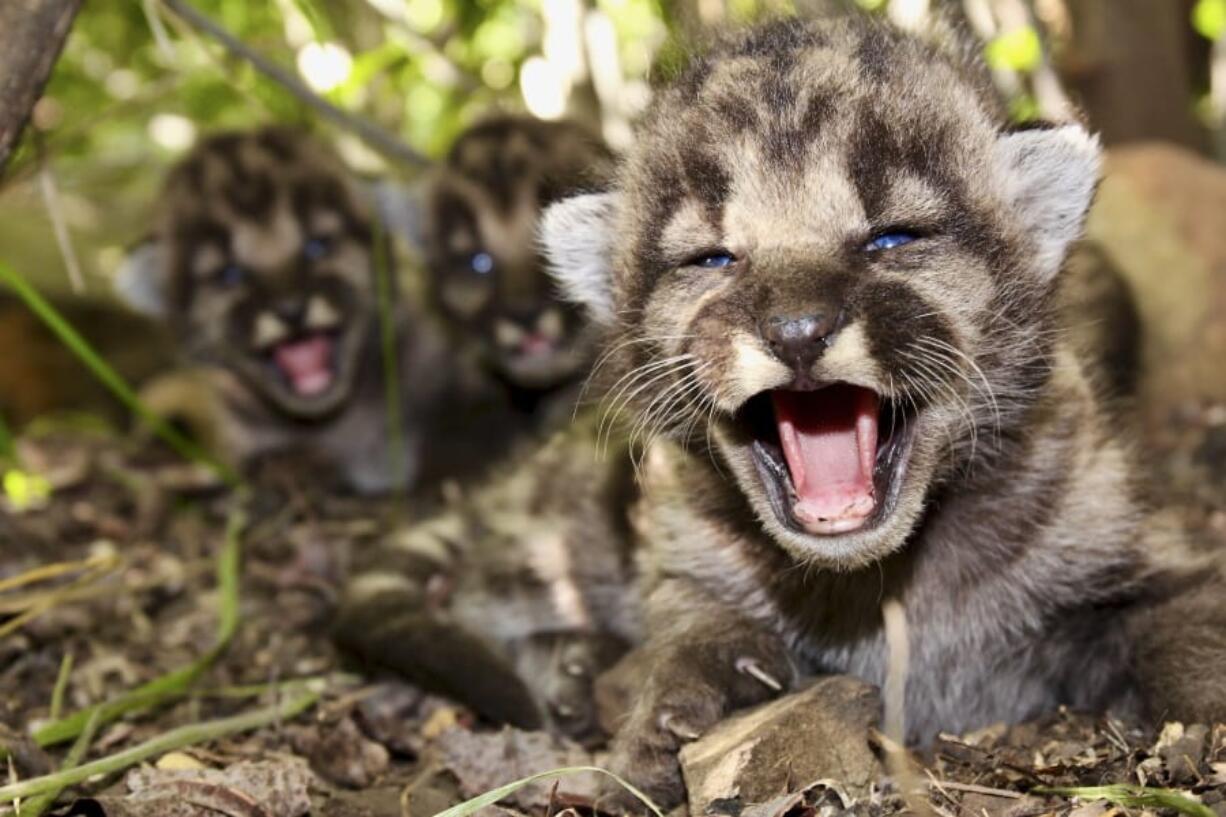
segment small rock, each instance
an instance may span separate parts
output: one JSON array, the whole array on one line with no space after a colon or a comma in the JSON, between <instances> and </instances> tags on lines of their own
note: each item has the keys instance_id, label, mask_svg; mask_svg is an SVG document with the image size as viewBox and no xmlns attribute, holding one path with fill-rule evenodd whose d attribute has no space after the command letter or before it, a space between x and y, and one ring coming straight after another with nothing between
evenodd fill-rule
<instances>
[{"instance_id":1,"label":"small rock","mask_svg":"<svg viewBox=\"0 0 1226 817\"><path fill-rule=\"evenodd\" d=\"M312 768L325 779L338 785L351 788L364 788L369 786L388 768L390 757L388 750L383 746L365 737L351 718L346 717L334 724L321 724L297 731L294 736L295 749L309 758Z\"/></svg>"},{"instance_id":2,"label":"small rock","mask_svg":"<svg viewBox=\"0 0 1226 817\"><path fill-rule=\"evenodd\" d=\"M874 687L844 675L822 678L806 689L727 720L681 751L680 760L690 799L691 813L706 814L718 803L725 812L730 802L744 805L767 802L796 788L821 780L834 780L854 798L866 795L883 770L868 741L869 728L878 721L881 703Z\"/></svg>"}]
</instances>

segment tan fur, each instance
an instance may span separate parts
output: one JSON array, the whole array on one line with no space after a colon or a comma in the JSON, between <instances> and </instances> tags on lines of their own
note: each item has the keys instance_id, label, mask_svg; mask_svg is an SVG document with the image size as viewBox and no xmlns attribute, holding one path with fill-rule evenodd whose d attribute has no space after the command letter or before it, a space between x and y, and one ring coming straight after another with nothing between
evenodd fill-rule
<instances>
[{"instance_id":1,"label":"tan fur","mask_svg":"<svg viewBox=\"0 0 1226 817\"><path fill-rule=\"evenodd\" d=\"M1098 142L1076 124L1021 131L1010 130L981 67L956 43L923 41L863 19L778 22L729 38L658 94L612 191L564 202L546 214L544 235L565 290L580 296L608 331L608 355L630 413L654 450L636 526L648 545L646 676L615 744L613 767L668 806L681 799L678 745L738 707L760 702L808 673L847 672L883 684L887 657L879 602L898 599L909 622L911 671L905 694L910 741L1030 717L1061 704L1126 712L1219 713L1226 707L1226 609L1216 571L1195 595L1180 595L1200 570L1177 537L1164 536L1138 499L1135 461L1118 416L1100 392L1103 336L1071 337L1065 323L1077 294L1058 279L1070 246L1077 238L1098 177ZM800 517L772 400L785 399L818 413L867 389L883 408L866 496L874 512L838 527ZM1174 630L1180 614L1194 624L1183 639ZM805 327L805 336L774 334L779 326Z\"/></svg>"}]
</instances>

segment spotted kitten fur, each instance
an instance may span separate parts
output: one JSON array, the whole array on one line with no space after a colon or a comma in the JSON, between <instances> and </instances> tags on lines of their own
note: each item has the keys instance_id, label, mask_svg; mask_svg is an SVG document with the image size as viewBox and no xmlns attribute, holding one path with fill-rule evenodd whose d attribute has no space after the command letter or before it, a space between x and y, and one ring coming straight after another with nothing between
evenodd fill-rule
<instances>
[{"instance_id":1,"label":"spotted kitten fur","mask_svg":"<svg viewBox=\"0 0 1226 817\"><path fill-rule=\"evenodd\" d=\"M1079 234L1099 176L1098 141L1077 124L1011 128L970 50L917 38L867 19L776 22L724 40L658 94L610 191L567 199L546 212L543 238L561 286L606 328L611 365L634 383L634 411L658 434L644 473L641 517L648 547L646 677L614 743L613 769L668 806L683 796L676 750L734 709L763 701L816 673L852 673L880 685L886 662L880 603L896 598L907 611L911 660L906 697L910 741L1030 717L1060 705L1196 718L1226 717L1226 602L1218 568L1200 564L1140 506L1127 426L1105 407L1087 358L1070 340L1060 294L1066 255Z\"/></svg>"}]
</instances>

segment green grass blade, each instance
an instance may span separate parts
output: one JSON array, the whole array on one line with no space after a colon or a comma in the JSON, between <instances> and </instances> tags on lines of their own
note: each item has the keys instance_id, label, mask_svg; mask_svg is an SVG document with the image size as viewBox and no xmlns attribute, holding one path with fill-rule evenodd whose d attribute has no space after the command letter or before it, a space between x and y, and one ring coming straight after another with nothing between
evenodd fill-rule
<instances>
[{"instance_id":1,"label":"green grass blade","mask_svg":"<svg viewBox=\"0 0 1226 817\"><path fill-rule=\"evenodd\" d=\"M62 714L64 698L74 662L74 658L72 652L66 652L63 658L52 693L49 711L50 720L59 720Z\"/></svg>"},{"instance_id":2,"label":"green grass blade","mask_svg":"<svg viewBox=\"0 0 1226 817\"><path fill-rule=\"evenodd\" d=\"M192 664L166 674L114 699L79 711L62 719L48 723L33 734L35 742L43 747L59 744L77 737L93 717L97 716L100 725L105 725L127 714L146 709L186 694L190 686L205 673L227 648L237 629L239 621L239 586L242 534L247 520L239 503L233 510L227 523L224 543L218 558L218 585L220 604L217 634L213 646Z\"/></svg>"},{"instance_id":3,"label":"green grass blade","mask_svg":"<svg viewBox=\"0 0 1226 817\"><path fill-rule=\"evenodd\" d=\"M157 435L183 457L209 467L226 483L234 488L241 481L232 470L211 456L194 442L179 432L150 410L122 378L69 323L64 317L27 282L10 267L0 261L0 282L9 286L31 311L35 313L70 351L83 363L104 386L130 410L148 424Z\"/></svg>"},{"instance_id":4,"label":"green grass blade","mask_svg":"<svg viewBox=\"0 0 1226 817\"><path fill-rule=\"evenodd\" d=\"M400 374L397 359L397 345L393 280L390 253L390 242L381 220L375 219L373 245L373 262L376 281L376 290L385 391L385 407L388 425L389 464L394 481L393 489L397 492L403 492L408 489L403 476L406 472L405 430L403 426Z\"/></svg>"},{"instance_id":5,"label":"green grass blade","mask_svg":"<svg viewBox=\"0 0 1226 817\"><path fill-rule=\"evenodd\" d=\"M266 726L293 718L310 708L320 697L321 691L310 691L269 707L222 719L184 726L158 736L121 752L69 769L63 769L55 773L0 787L0 802L10 802L23 798L42 795L83 782L96 775L114 774L151 758L189 746Z\"/></svg>"},{"instance_id":6,"label":"green grass blade","mask_svg":"<svg viewBox=\"0 0 1226 817\"><path fill-rule=\"evenodd\" d=\"M60 767L59 772L65 772L78 767L83 760L95 736L98 723L97 712L90 720L69 751ZM38 817L50 807L64 790L64 786L58 786L35 796L23 803L20 812L20 817Z\"/></svg>"},{"instance_id":7,"label":"green grass blade","mask_svg":"<svg viewBox=\"0 0 1226 817\"><path fill-rule=\"evenodd\" d=\"M645 794L617 775L602 768L589 766L573 766L560 768L528 776L490 791L438 813L433 817L467 817L483 808L493 805L527 785L545 779L564 776L578 773L595 772L611 778L644 804L657 817L664 817L662 810Z\"/></svg>"},{"instance_id":8,"label":"green grass blade","mask_svg":"<svg viewBox=\"0 0 1226 817\"><path fill-rule=\"evenodd\" d=\"M1207 806L1177 791L1167 789L1124 784L1093 787L1037 787L1031 790L1035 793L1060 795L1079 798L1083 800L1105 800L1115 805L1127 808L1160 808L1171 809L1193 817L1216 817L1215 812Z\"/></svg>"}]
</instances>

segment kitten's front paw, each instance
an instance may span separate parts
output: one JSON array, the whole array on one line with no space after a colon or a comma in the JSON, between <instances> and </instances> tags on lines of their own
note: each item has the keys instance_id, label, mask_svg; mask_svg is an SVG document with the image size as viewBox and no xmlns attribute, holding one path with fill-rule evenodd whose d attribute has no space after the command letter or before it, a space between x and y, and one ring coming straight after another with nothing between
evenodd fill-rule
<instances>
[{"instance_id":1,"label":"kitten's front paw","mask_svg":"<svg viewBox=\"0 0 1226 817\"><path fill-rule=\"evenodd\" d=\"M789 689L795 682L795 670L776 639L752 632L713 640L669 646L659 651L652 664L646 689L615 738L611 762L612 770L648 795L658 805L667 809L683 801L685 794L677 753L684 744L695 740L734 710L762 703ZM629 812L642 812L646 810L637 799L617 786L601 804Z\"/></svg>"}]
</instances>

